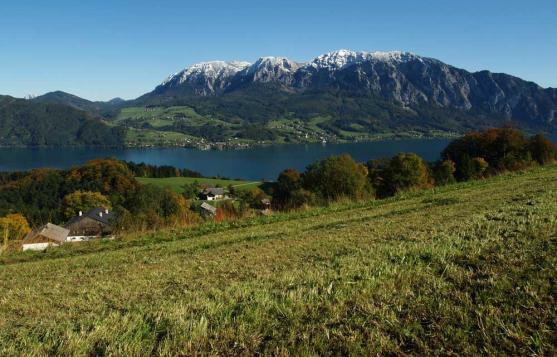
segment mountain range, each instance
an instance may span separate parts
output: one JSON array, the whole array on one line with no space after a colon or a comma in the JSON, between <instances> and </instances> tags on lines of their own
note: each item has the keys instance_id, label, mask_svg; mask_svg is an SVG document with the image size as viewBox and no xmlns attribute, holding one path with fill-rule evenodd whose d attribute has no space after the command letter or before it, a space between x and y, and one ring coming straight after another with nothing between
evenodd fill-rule
<instances>
[{"instance_id":1,"label":"mountain range","mask_svg":"<svg viewBox=\"0 0 557 357\"><path fill-rule=\"evenodd\" d=\"M180 133L194 137L203 137L204 132L220 130L225 133L218 138L242 137L255 140L261 139L260 135L271 140L288 137L293 131L278 131L296 120L298 135L302 128L319 130L322 136L348 140L373 134L411 132L425 134L436 132L456 133L509 123L530 131L557 132L557 88L546 88L510 75L486 71L472 72L457 68L433 58L419 56L408 52L360 52L341 50L319 56L308 62L299 63L284 57L263 57L252 63L237 61L230 62L216 61L195 64L169 77L150 92L134 100L128 101L117 99L107 102L91 102L63 92L48 93L28 101L33 103L64 105L102 119L103 125L120 126L125 130L132 126L135 130L156 130ZM157 127L145 122L133 122L138 117L128 117L120 121L122 109L131 107L188 108L195 114L195 122L189 114L171 118L165 125ZM253 133L256 127L255 136L243 135L246 131ZM202 132L196 127L205 127Z\"/></svg>"}]
</instances>

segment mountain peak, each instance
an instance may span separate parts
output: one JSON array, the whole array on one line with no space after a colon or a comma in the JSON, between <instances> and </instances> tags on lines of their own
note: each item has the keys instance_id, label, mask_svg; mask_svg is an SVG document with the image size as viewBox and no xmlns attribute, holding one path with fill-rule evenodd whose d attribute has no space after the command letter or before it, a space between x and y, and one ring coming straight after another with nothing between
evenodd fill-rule
<instances>
[{"instance_id":1,"label":"mountain peak","mask_svg":"<svg viewBox=\"0 0 557 357\"><path fill-rule=\"evenodd\" d=\"M250 62L236 61L232 61L228 62L224 61L210 61L204 62L197 63L167 78L162 84L163 86L176 81L178 85L187 82L191 79L195 79L203 76L214 80L226 76L232 75L250 66Z\"/></svg>"},{"instance_id":2,"label":"mountain peak","mask_svg":"<svg viewBox=\"0 0 557 357\"><path fill-rule=\"evenodd\" d=\"M316 57L310 64L310 66L317 67L323 67L331 69L340 69L348 65L373 60L387 62L391 61L398 62L402 62L414 59L419 59L422 58L409 52L397 51L382 52L380 51L373 52L355 51L344 49L333 51Z\"/></svg>"},{"instance_id":3,"label":"mountain peak","mask_svg":"<svg viewBox=\"0 0 557 357\"><path fill-rule=\"evenodd\" d=\"M293 72L299 68L299 64L285 57L275 57L270 56L259 58L254 64L249 67L248 74L251 74L263 69L266 70L279 70L289 72Z\"/></svg>"}]
</instances>

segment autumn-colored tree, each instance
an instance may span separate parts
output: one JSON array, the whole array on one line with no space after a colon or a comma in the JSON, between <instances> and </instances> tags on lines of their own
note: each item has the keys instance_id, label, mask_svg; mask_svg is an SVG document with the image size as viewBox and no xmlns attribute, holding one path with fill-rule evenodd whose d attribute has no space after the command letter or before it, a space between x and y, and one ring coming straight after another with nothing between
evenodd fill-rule
<instances>
[{"instance_id":1,"label":"autumn-colored tree","mask_svg":"<svg viewBox=\"0 0 557 357\"><path fill-rule=\"evenodd\" d=\"M387 179L389 185L394 193L401 191L413 190L431 187L431 181L427 165L421 157L413 153L402 153L393 157L389 163Z\"/></svg>"},{"instance_id":2,"label":"autumn-colored tree","mask_svg":"<svg viewBox=\"0 0 557 357\"><path fill-rule=\"evenodd\" d=\"M433 174L436 185L444 185L449 184L455 182L454 174L456 170L456 164L451 160L444 160L436 163L433 168Z\"/></svg>"},{"instance_id":3,"label":"autumn-colored tree","mask_svg":"<svg viewBox=\"0 0 557 357\"><path fill-rule=\"evenodd\" d=\"M476 157L471 160L471 165L473 169L473 172L472 177L475 178L480 178L484 177L487 169L488 169L489 165L487 161L481 157Z\"/></svg>"},{"instance_id":4,"label":"autumn-colored tree","mask_svg":"<svg viewBox=\"0 0 557 357\"><path fill-rule=\"evenodd\" d=\"M240 201L244 203L246 206L257 209L263 209L262 200L270 198L269 196L259 188L250 188L252 189L239 190L236 195Z\"/></svg>"},{"instance_id":5,"label":"autumn-colored tree","mask_svg":"<svg viewBox=\"0 0 557 357\"><path fill-rule=\"evenodd\" d=\"M279 174L276 184L274 185L272 194L273 206L279 209L291 209L303 206L311 201L311 193L302 187L302 176L296 169L286 169Z\"/></svg>"},{"instance_id":6,"label":"autumn-colored tree","mask_svg":"<svg viewBox=\"0 0 557 357\"><path fill-rule=\"evenodd\" d=\"M102 194L98 192L84 191L76 191L69 194L64 197L62 203L62 207L65 218L70 218L77 215L80 211L85 212L97 207L101 207L109 210L112 206L110 201L107 197Z\"/></svg>"},{"instance_id":7,"label":"autumn-colored tree","mask_svg":"<svg viewBox=\"0 0 557 357\"><path fill-rule=\"evenodd\" d=\"M9 214L4 217L0 217L0 233L2 236L7 235L8 238L12 240L22 239L30 230L30 228L27 219L22 215L18 213Z\"/></svg>"},{"instance_id":8,"label":"autumn-colored tree","mask_svg":"<svg viewBox=\"0 0 557 357\"><path fill-rule=\"evenodd\" d=\"M99 159L87 162L85 165L71 169L66 176L66 185L76 190L98 192L110 197L112 202L123 202L127 196L137 189L139 184L125 163L114 159Z\"/></svg>"},{"instance_id":9,"label":"autumn-colored tree","mask_svg":"<svg viewBox=\"0 0 557 357\"><path fill-rule=\"evenodd\" d=\"M343 197L355 199L370 197L372 192L371 186L367 177L368 171L366 166L354 161L350 155L344 154L345 155L332 156L309 166L303 175L303 186L305 189L315 193L321 198L327 200L334 200Z\"/></svg>"},{"instance_id":10,"label":"autumn-colored tree","mask_svg":"<svg viewBox=\"0 0 557 357\"><path fill-rule=\"evenodd\" d=\"M529 150L531 154L532 159L541 165L549 164L557 160L557 146L552 143L548 140L541 133L530 138L528 145Z\"/></svg>"},{"instance_id":11,"label":"autumn-colored tree","mask_svg":"<svg viewBox=\"0 0 557 357\"><path fill-rule=\"evenodd\" d=\"M500 171L521 169L531 164L533 156L542 157L543 147L549 148L538 138L536 143L542 146L533 145L529 145L529 140L518 130L508 127L503 128L494 128L479 132L470 133L451 142L443 152L441 157L445 160L451 160L455 162L456 169L455 177L460 180L466 180L474 177L470 175L477 175L474 171L473 162L474 158L483 158L489 166L489 172L482 173L483 175L500 172ZM531 149L536 148L542 149L534 154Z\"/></svg>"}]
</instances>

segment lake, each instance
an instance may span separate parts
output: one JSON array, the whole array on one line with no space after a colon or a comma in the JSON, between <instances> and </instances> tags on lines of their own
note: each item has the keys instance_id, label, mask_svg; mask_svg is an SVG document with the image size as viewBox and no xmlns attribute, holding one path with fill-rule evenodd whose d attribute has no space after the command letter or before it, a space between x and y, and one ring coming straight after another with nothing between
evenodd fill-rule
<instances>
[{"instance_id":1,"label":"lake","mask_svg":"<svg viewBox=\"0 0 557 357\"><path fill-rule=\"evenodd\" d=\"M112 157L127 161L140 162L157 165L168 165L195 170L207 176L221 176L251 180L275 179L284 168L294 168L301 170L314 161L333 155L347 153L353 156L356 160L364 162L373 159L392 156L400 152L415 152L428 161L433 161L439 158L440 153L450 141L450 139L407 139L405 140L389 140L360 143L338 144L296 144L261 147L239 150L207 151L185 148L123 148L119 149L79 148L0 148L0 171L10 171L27 170L40 167L62 168L63 169L82 164L90 159ZM557 141L557 137L551 137L552 141Z\"/></svg>"}]
</instances>

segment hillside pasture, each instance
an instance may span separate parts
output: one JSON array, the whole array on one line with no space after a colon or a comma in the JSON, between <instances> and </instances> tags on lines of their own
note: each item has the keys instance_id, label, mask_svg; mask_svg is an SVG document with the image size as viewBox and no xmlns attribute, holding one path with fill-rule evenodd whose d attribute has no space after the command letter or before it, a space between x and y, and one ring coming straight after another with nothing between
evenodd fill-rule
<instances>
[{"instance_id":1,"label":"hillside pasture","mask_svg":"<svg viewBox=\"0 0 557 357\"><path fill-rule=\"evenodd\" d=\"M557 237L557 167L552 166L402 195L383 200L339 204L237 222L209 223L196 227L173 229L119 238L113 241L86 243L35 253L0 256L0 355L17 355L329 355L557 355Z\"/></svg>"}]
</instances>

